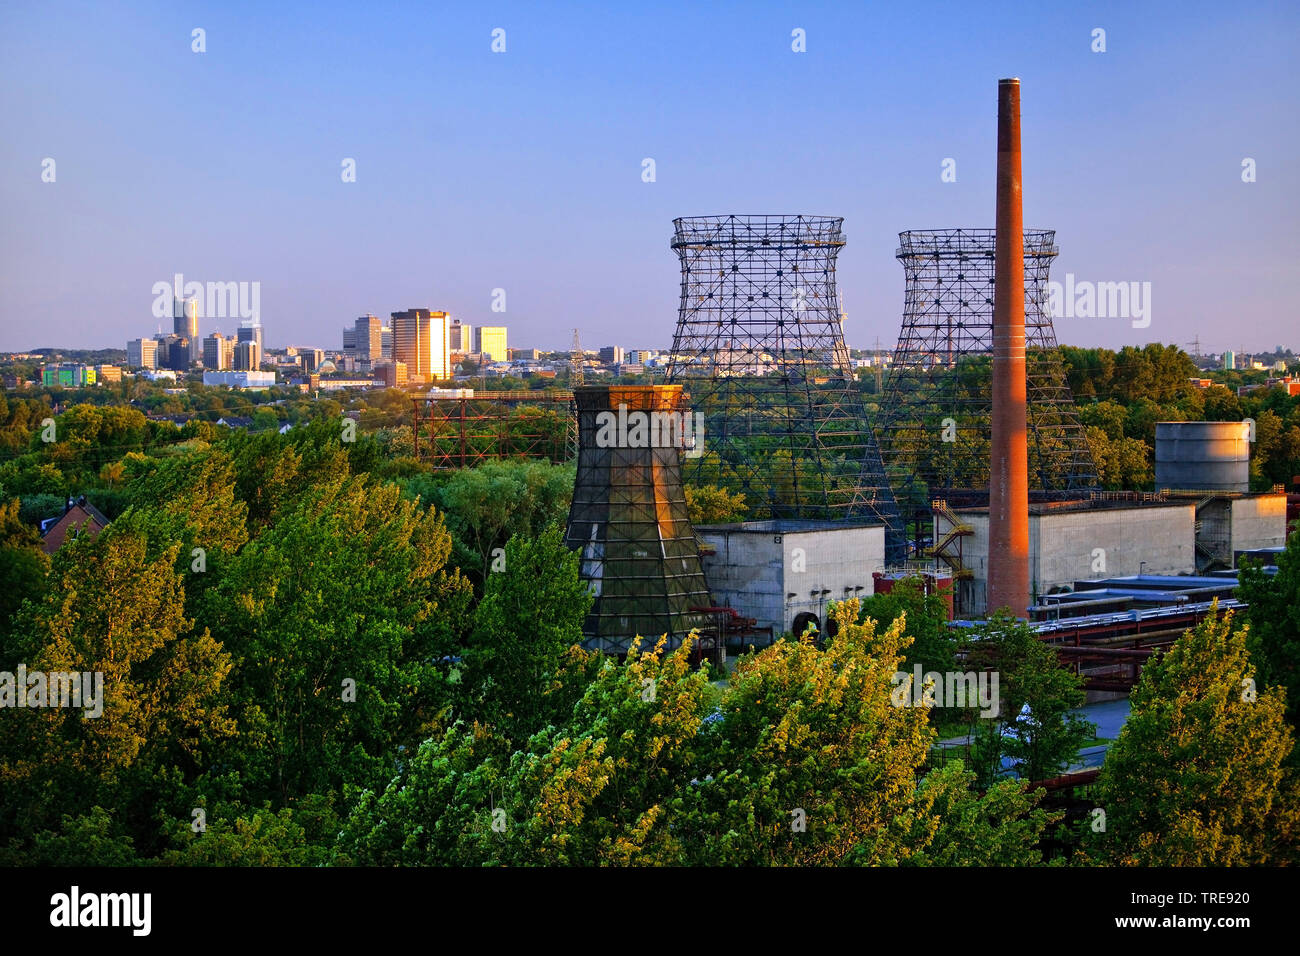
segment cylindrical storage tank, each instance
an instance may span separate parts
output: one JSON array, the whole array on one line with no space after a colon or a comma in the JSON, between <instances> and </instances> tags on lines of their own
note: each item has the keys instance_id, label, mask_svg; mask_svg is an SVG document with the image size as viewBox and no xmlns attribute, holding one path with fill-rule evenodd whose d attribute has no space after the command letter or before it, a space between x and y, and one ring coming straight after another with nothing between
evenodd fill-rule
<instances>
[{"instance_id":1,"label":"cylindrical storage tank","mask_svg":"<svg viewBox=\"0 0 1300 956\"><path fill-rule=\"evenodd\" d=\"M1156 424L1155 481L1157 489L1209 491L1249 492L1249 422L1162 422Z\"/></svg>"}]
</instances>

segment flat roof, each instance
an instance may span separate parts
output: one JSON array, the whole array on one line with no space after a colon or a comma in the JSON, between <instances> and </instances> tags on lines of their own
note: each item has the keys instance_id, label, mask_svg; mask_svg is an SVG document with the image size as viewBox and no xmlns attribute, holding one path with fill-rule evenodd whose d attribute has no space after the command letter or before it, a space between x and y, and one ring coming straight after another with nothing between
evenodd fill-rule
<instances>
[{"instance_id":1,"label":"flat roof","mask_svg":"<svg viewBox=\"0 0 1300 956\"><path fill-rule=\"evenodd\" d=\"M775 533L818 532L865 528L885 528L884 523L867 519L860 519L844 521L811 519L767 519L733 523L701 525L694 526L696 531L720 531L771 534Z\"/></svg>"},{"instance_id":2,"label":"flat roof","mask_svg":"<svg viewBox=\"0 0 1300 956\"><path fill-rule=\"evenodd\" d=\"M1084 500L1031 502L1028 507L1029 514L1037 516L1065 513L1143 509L1147 508L1174 507L1186 508L1195 504L1193 500L1135 500L1085 499ZM989 509L988 505L977 505L951 508L954 513L988 513Z\"/></svg>"}]
</instances>

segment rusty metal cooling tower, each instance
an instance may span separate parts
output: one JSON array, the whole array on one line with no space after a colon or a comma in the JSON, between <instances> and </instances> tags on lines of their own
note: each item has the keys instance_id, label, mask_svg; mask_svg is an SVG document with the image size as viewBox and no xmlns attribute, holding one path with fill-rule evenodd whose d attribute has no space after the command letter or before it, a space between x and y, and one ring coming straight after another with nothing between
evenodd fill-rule
<instances>
[{"instance_id":1,"label":"rusty metal cooling tower","mask_svg":"<svg viewBox=\"0 0 1300 956\"><path fill-rule=\"evenodd\" d=\"M712 605L687 511L679 464L680 449L698 447L702 442L696 418L682 407L682 386L624 386L602 385L575 388L579 433L579 452L573 499L566 529L566 544L581 552L581 575L597 597L584 625L584 647L611 653L624 653L635 636L646 638L642 645L653 647L660 636L667 634L672 648L694 627L707 625L707 618L688 609Z\"/></svg>"}]
</instances>

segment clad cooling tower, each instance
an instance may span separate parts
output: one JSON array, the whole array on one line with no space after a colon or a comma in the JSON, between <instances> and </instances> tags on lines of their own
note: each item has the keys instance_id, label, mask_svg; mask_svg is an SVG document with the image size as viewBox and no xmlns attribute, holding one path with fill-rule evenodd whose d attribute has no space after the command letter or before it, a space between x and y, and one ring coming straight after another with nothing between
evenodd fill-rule
<instances>
[{"instance_id":1,"label":"clad cooling tower","mask_svg":"<svg viewBox=\"0 0 1300 956\"><path fill-rule=\"evenodd\" d=\"M682 386L626 386L600 385L574 389L579 424L579 451L573 498L566 531L566 544L581 553L581 575L597 598L584 624L584 647L614 654L625 653L635 636L643 637L642 647L652 647L663 634L674 648L692 628L707 624L705 617L689 610L712 605L700 562L697 543L689 521L679 462L682 447L692 455L704 444L697 418L682 407Z\"/></svg>"}]
</instances>

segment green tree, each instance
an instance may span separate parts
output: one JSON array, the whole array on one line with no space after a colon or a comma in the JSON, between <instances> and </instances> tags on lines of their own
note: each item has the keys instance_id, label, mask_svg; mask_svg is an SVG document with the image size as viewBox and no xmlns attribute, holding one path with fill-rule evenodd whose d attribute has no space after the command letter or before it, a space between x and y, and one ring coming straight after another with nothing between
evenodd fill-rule
<instances>
[{"instance_id":1,"label":"green tree","mask_svg":"<svg viewBox=\"0 0 1300 956\"><path fill-rule=\"evenodd\" d=\"M509 540L495 560L502 569L488 574L485 592L474 613L473 627L464 657L464 682L468 711L501 731L510 740L521 743L547 724L565 719L574 702L573 687L568 683L570 650L582 642L582 625L594 599L579 575L579 557L565 546L557 525L534 537L519 533Z\"/></svg>"},{"instance_id":2,"label":"green tree","mask_svg":"<svg viewBox=\"0 0 1300 956\"><path fill-rule=\"evenodd\" d=\"M917 770L925 761L933 738L925 708L894 707L890 694L906 642L900 620L878 633L874 619L858 622L859 604L853 599L831 608L839 630L821 651L807 638L777 643L737 663L718 719L710 723L698 746L702 752L693 785L683 788L674 830L684 845L686 862L715 865L896 864L920 849L909 840Z\"/></svg>"},{"instance_id":3,"label":"green tree","mask_svg":"<svg viewBox=\"0 0 1300 956\"><path fill-rule=\"evenodd\" d=\"M1252 664L1256 667L1260 682L1270 685L1280 685L1286 691L1286 715L1293 727L1300 725L1300 533L1294 531L1288 539L1286 550L1277 558L1277 574L1266 575L1260 566L1245 561L1240 572L1239 598L1248 605L1246 616L1249 622L1247 644Z\"/></svg>"},{"instance_id":4,"label":"green tree","mask_svg":"<svg viewBox=\"0 0 1300 956\"><path fill-rule=\"evenodd\" d=\"M1300 856L1300 789L1284 765L1293 745L1293 733L1283 718L1284 694L1279 688L1253 687L1255 673L1247 649L1246 628L1234 628L1232 613L1211 616L1182 636L1165 656L1149 661L1132 696L1132 710L1118 741L1111 747L1098 782L1098 805L1106 812L1104 832L1088 832L1085 845L1092 859L1117 864L1161 866L1223 866L1295 862Z\"/></svg>"},{"instance_id":5,"label":"green tree","mask_svg":"<svg viewBox=\"0 0 1300 956\"><path fill-rule=\"evenodd\" d=\"M48 559L40 547L40 536L34 527L22 521L19 515L20 503L17 498L0 505L0 668L10 669L9 665L16 664L17 660L11 658L12 641L10 634L13 617L26 599L37 600L43 588L49 565Z\"/></svg>"},{"instance_id":6,"label":"green tree","mask_svg":"<svg viewBox=\"0 0 1300 956\"><path fill-rule=\"evenodd\" d=\"M145 535L128 522L115 522L94 539L80 537L65 544L53 558L49 586L40 602L24 604L15 633L24 639L16 651L31 670L102 673L101 713L92 719L71 707L15 710L0 744L0 829L20 817L31 831L52 823L60 812L78 812L112 796L122 797L113 789L137 771L147 777L159 768L179 764L192 768L200 766L211 747L234 731L220 694L232 662L206 629L197 630L185 616L182 580L175 570L175 547L150 557Z\"/></svg>"},{"instance_id":7,"label":"green tree","mask_svg":"<svg viewBox=\"0 0 1300 956\"><path fill-rule=\"evenodd\" d=\"M458 470L440 487L426 485L433 503L446 513L448 525L457 544L456 560L460 567L481 583L485 583L494 549L504 547L507 539L516 534L536 535L549 525L564 522L568 511L573 487L573 468L536 461L492 462L475 468Z\"/></svg>"},{"instance_id":8,"label":"green tree","mask_svg":"<svg viewBox=\"0 0 1300 956\"><path fill-rule=\"evenodd\" d=\"M453 696L445 659L456 650L467 623L469 585L459 574L444 571L452 543L439 515L402 498L395 484L376 485L364 477L338 477L311 486L291 505L284 503L273 525L263 530L231 560L219 587L207 591L203 613L238 663L230 681L241 724L239 759L253 800L273 799L282 806L306 794L340 790L346 780L365 787L388 777L392 751L400 744L414 745L438 725Z\"/></svg>"},{"instance_id":9,"label":"green tree","mask_svg":"<svg viewBox=\"0 0 1300 956\"><path fill-rule=\"evenodd\" d=\"M1044 830L1063 816L1037 807L1044 790L1029 791L1027 782L1005 780L997 782L983 792L975 789L976 774L966 769L958 759L927 775L919 784L916 798L917 808L910 818L916 826L911 836L919 850L903 862L908 865L956 867L981 866L1033 866L1042 864L1042 853L1038 846Z\"/></svg>"},{"instance_id":10,"label":"green tree","mask_svg":"<svg viewBox=\"0 0 1300 956\"><path fill-rule=\"evenodd\" d=\"M1092 737L1096 728L1075 712L1086 700L1082 678L1061 666L1054 649L1041 641L1029 625L1001 611L975 629L965 648L967 663L992 668L998 679L999 714L996 720L975 718L973 724L973 766L982 787L994 783L1006 759L1023 780L1038 781L1058 774L1075 758L1081 745Z\"/></svg>"},{"instance_id":11,"label":"green tree","mask_svg":"<svg viewBox=\"0 0 1300 956\"><path fill-rule=\"evenodd\" d=\"M1138 439L1121 437L1112 439L1108 430L1090 425L1087 429L1088 442L1098 469L1098 476L1104 488L1112 490L1129 490L1149 487L1154 480L1151 448L1144 442Z\"/></svg>"},{"instance_id":12,"label":"green tree","mask_svg":"<svg viewBox=\"0 0 1300 956\"><path fill-rule=\"evenodd\" d=\"M912 640L905 654L905 663L909 668L918 662L926 670L944 671L952 669L957 642L951 629L947 627L948 605L940 593L926 594L923 581L917 576L899 580L889 593L872 595L862 601L862 614L877 621L882 626L887 627L900 617L905 617L904 635Z\"/></svg>"},{"instance_id":13,"label":"green tree","mask_svg":"<svg viewBox=\"0 0 1300 956\"><path fill-rule=\"evenodd\" d=\"M695 525L736 522L745 520L747 514L744 494L731 492L715 485L705 485L697 486L689 484L684 487L690 524Z\"/></svg>"}]
</instances>

